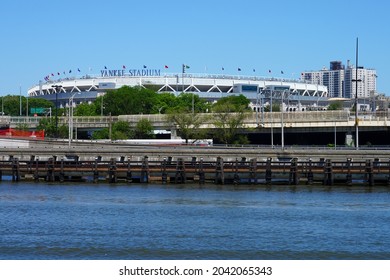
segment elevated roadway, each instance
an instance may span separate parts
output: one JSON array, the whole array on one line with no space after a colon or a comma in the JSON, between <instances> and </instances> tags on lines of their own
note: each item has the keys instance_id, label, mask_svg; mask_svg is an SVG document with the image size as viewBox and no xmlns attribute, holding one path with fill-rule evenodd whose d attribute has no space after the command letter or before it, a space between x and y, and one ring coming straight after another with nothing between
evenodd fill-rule
<instances>
[{"instance_id":1,"label":"elevated roadway","mask_svg":"<svg viewBox=\"0 0 390 280\"><path fill-rule=\"evenodd\" d=\"M280 129L282 126L292 132L308 131L313 132L329 131L335 129L349 131L355 126L355 119L354 114L347 111L314 111L312 112L275 112L271 113L267 112L263 113L260 112L246 113L242 128L249 130L258 129L263 131L273 129ZM111 116L73 117L73 127L77 129L85 129L83 130L104 128L117 121L127 121L131 127L135 127L138 122L142 119L146 119L150 121L153 127L157 130L175 130L176 126L167 120L167 115L159 114L154 114L150 115L131 115ZM375 114L359 114L358 121L360 130L373 131L379 131L388 130L390 122L389 113L377 113ZM16 117L2 116L0 119L0 125L4 127L8 126L12 128L16 128L22 126L26 126L32 129L36 128L39 122L42 117ZM215 128L212 114L202 114L204 118L203 128ZM59 125L67 125L69 122L69 117L59 117Z\"/></svg>"}]
</instances>

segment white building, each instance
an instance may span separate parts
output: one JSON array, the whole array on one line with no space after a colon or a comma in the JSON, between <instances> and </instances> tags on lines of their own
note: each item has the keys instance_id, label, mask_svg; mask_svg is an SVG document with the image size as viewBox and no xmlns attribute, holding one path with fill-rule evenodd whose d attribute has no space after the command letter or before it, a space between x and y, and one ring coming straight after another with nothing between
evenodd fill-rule
<instances>
[{"instance_id":1,"label":"white building","mask_svg":"<svg viewBox=\"0 0 390 280\"><path fill-rule=\"evenodd\" d=\"M212 101L234 94L242 94L254 103L259 99L259 95L262 90L269 88L288 88L291 93L290 100L298 100L299 102L314 103L321 101L326 101L328 96L327 87L316 84L305 83L301 81L272 78L266 78L254 76L211 75L188 73L164 73L163 70L155 69L140 69L127 72L124 70L101 70L101 75L91 76L76 77L54 80L48 80L32 87L28 91L29 96L43 98L55 102L60 107L68 107L71 97L76 104L87 102L91 102L111 89L115 89L125 86L138 86L155 90L159 93L168 92L179 95L181 92L190 93L196 93L202 98Z\"/></svg>"},{"instance_id":2,"label":"white building","mask_svg":"<svg viewBox=\"0 0 390 280\"><path fill-rule=\"evenodd\" d=\"M319 71L309 71L301 73L301 79L306 82L316 84L327 86L328 90L328 97L334 97L355 98L356 94L356 86L355 82L356 78L356 68L348 63L346 68L340 61L332 61L330 64L330 69L325 68ZM366 69L363 67L358 67L357 71L358 75L357 80L358 80L357 85L358 98L369 98L373 97L376 91L376 70L372 69Z\"/></svg>"},{"instance_id":3,"label":"white building","mask_svg":"<svg viewBox=\"0 0 390 280\"><path fill-rule=\"evenodd\" d=\"M376 91L376 80L377 76L376 74L376 70L372 69L365 69L362 67L355 68L357 67L348 67L345 71L345 96L343 97L350 98L356 98L356 80L358 80L357 85L357 98L373 98ZM357 71L357 77L355 76Z\"/></svg>"}]
</instances>

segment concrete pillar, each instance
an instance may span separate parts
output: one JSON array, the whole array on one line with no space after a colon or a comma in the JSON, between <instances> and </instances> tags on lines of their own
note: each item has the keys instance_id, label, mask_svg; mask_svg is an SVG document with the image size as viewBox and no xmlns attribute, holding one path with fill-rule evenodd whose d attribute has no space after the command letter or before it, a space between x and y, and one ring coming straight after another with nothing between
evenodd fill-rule
<instances>
[{"instance_id":1,"label":"concrete pillar","mask_svg":"<svg viewBox=\"0 0 390 280\"><path fill-rule=\"evenodd\" d=\"M354 138L351 132L347 132L345 136L345 145L347 146L354 147L355 145Z\"/></svg>"}]
</instances>

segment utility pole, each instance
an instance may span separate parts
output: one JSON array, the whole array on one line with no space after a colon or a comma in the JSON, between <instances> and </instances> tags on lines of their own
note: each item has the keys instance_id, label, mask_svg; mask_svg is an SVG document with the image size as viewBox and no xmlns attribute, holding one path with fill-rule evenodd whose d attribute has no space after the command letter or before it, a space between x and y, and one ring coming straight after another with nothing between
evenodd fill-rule
<instances>
[{"instance_id":1,"label":"utility pole","mask_svg":"<svg viewBox=\"0 0 390 280\"><path fill-rule=\"evenodd\" d=\"M360 82L363 80L359 79L358 78L358 38L356 38L356 58L355 75L355 79L352 79L352 82L355 82L355 134L356 132L355 138L356 150L360 149L359 148L359 132L358 127L359 123L358 116L358 82Z\"/></svg>"},{"instance_id":2,"label":"utility pole","mask_svg":"<svg viewBox=\"0 0 390 280\"><path fill-rule=\"evenodd\" d=\"M19 90L19 96L20 94L19 98L20 96L19 100L20 98L19 102L20 100L20 116L22 116L22 103L21 88L21 84Z\"/></svg>"}]
</instances>

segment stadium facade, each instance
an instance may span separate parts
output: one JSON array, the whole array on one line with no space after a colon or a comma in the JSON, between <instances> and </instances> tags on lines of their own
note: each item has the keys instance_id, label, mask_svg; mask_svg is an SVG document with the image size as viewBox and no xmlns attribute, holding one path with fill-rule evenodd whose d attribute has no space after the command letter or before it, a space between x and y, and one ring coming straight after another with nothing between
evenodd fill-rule
<instances>
[{"instance_id":1,"label":"stadium facade","mask_svg":"<svg viewBox=\"0 0 390 280\"><path fill-rule=\"evenodd\" d=\"M166 73L158 69L137 69L123 70L125 69L111 70L105 69L100 71L100 75L88 75L55 80L47 79L45 82L41 81L27 91L30 97L40 97L57 103L59 107L68 107L71 99L73 100L73 104L78 104L86 102L91 102L99 96L104 95L108 90L115 89L125 86L137 86L154 89L159 93L165 92L169 92L177 95L183 92L198 94L201 98L205 98L211 101L234 94L242 94L252 101L252 106L256 106L261 98L262 104L271 98L288 100L289 106L294 106L300 110L304 110L308 107L318 106L322 102L326 102L328 97L328 90L326 86L301 81L276 78L266 78L254 76L244 76L201 74L177 73L176 74ZM271 94L268 92L283 92L283 94Z\"/></svg>"}]
</instances>

